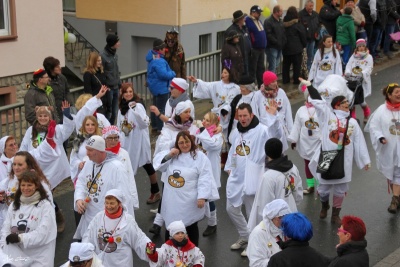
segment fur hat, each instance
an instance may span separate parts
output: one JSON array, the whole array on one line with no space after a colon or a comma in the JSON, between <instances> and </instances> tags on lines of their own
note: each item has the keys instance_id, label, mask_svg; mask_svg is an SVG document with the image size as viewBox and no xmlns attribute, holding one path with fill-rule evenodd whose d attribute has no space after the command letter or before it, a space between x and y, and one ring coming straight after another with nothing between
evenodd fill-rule
<instances>
[{"instance_id":1,"label":"fur hat","mask_svg":"<svg viewBox=\"0 0 400 267\"><path fill-rule=\"evenodd\" d=\"M242 12L241 10L238 10L233 13L233 18L232 23L234 23L238 22L238 21L246 16L247 16L247 14Z\"/></svg>"},{"instance_id":2,"label":"fur hat","mask_svg":"<svg viewBox=\"0 0 400 267\"><path fill-rule=\"evenodd\" d=\"M160 39L157 39L153 41L153 50L160 50L166 47L166 46L165 42Z\"/></svg>"},{"instance_id":3,"label":"fur hat","mask_svg":"<svg viewBox=\"0 0 400 267\"><path fill-rule=\"evenodd\" d=\"M181 78L173 78L170 84L170 86L178 90L183 93L189 88L189 84L187 83L185 79Z\"/></svg>"},{"instance_id":4,"label":"fur hat","mask_svg":"<svg viewBox=\"0 0 400 267\"><path fill-rule=\"evenodd\" d=\"M102 137L97 135L93 135L93 136L89 138L86 144L86 148L87 147L97 150L101 152L105 152L105 141Z\"/></svg>"},{"instance_id":5,"label":"fur hat","mask_svg":"<svg viewBox=\"0 0 400 267\"><path fill-rule=\"evenodd\" d=\"M117 35L113 34L108 34L107 38L106 39L107 44L109 47L113 47L119 40L119 37Z\"/></svg>"},{"instance_id":6,"label":"fur hat","mask_svg":"<svg viewBox=\"0 0 400 267\"><path fill-rule=\"evenodd\" d=\"M237 31L236 30L233 30L229 31L227 36L226 41L230 41L237 37L239 37L239 35Z\"/></svg>"},{"instance_id":7,"label":"fur hat","mask_svg":"<svg viewBox=\"0 0 400 267\"><path fill-rule=\"evenodd\" d=\"M273 72L269 71L265 71L263 75L263 82L265 86L267 86L278 79L277 75Z\"/></svg>"},{"instance_id":8,"label":"fur hat","mask_svg":"<svg viewBox=\"0 0 400 267\"><path fill-rule=\"evenodd\" d=\"M47 75L47 72L43 69L41 68L37 70L33 73L33 78L35 79L43 77L46 73Z\"/></svg>"},{"instance_id":9,"label":"fur hat","mask_svg":"<svg viewBox=\"0 0 400 267\"><path fill-rule=\"evenodd\" d=\"M52 115L53 107L49 106L36 106L35 108L36 118L41 114L45 114L49 115L50 119L52 119Z\"/></svg>"},{"instance_id":10,"label":"fur hat","mask_svg":"<svg viewBox=\"0 0 400 267\"><path fill-rule=\"evenodd\" d=\"M245 87L250 91L252 92L256 90L256 86L254 82L254 78L253 78L249 76L242 76L239 81L238 84L239 85L241 85Z\"/></svg>"},{"instance_id":11,"label":"fur hat","mask_svg":"<svg viewBox=\"0 0 400 267\"><path fill-rule=\"evenodd\" d=\"M265 153L268 157L272 159L276 159L280 157L282 154L282 150L283 146L281 141L279 139L275 138L270 138L265 144Z\"/></svg>"},{"instance_id":12,"label":"fur hat","mask_svg":"<svg viewBox=\"0 0 400 267\"><path fill-rule=\"evenodd\" d=\"M181 221L175 221L169 224L167 228L167 229L169 232L171 237L172 237L177 233L182 232L186 234L187 233L186 230L184 223L180 220Z\"/></svg>"}]
</instances>

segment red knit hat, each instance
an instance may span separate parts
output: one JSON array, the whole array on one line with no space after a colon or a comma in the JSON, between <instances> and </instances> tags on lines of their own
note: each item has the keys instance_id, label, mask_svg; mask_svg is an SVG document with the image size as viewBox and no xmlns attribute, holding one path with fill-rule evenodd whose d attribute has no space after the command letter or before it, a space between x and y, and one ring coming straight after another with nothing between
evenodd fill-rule
<instances>
[{"instance_id":1,"label":"red knit hat","mask_svg":"<svg viewBox=\"0 0 400 267\"><path fill-rule=\"evenodd\" d=\"M341 223L343 227L343 229L351 234L351 240L355 241L359 241L364 240L364 238L366 234L366 227L363 221L363 220L358 217L354 216L344 216Z\"/></svg>"},{"instance_id":2,"label":"red knit hat","mask_svg":"<svg viewBox=\"0 0 400 267\"><path fill-rule=\"evenodd\" d=\"M273 72L269 71L265 71L263 75L263 82L265 86L267 86L278 79L277 75Z\"/></svg>"}]
</instances>

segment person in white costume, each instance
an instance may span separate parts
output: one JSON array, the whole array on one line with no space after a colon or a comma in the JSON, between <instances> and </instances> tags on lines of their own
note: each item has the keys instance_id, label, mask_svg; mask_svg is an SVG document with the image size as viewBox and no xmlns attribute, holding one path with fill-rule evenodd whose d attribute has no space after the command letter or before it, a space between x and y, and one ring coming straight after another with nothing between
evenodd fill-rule
<instances>
[{"instance_id":1,"label":"person in white costume","mask_svg":"<svg viewBox=\"0 0 400 267\"><path fill-rule=\"evenodd\" d=\"M57 231L55 215L52 205L48 199L48 195L43 187L37 172L31 171L27 171L22 174L20 178L18 189L15 194L15 199L12 205L10 205L6 218L1 231L1 236L0 245L3 250L7 251L7 246L18 246L21 250L32 262L30 267L54 266L54 261Z\"/></svg>"},{"instance_id":2,"label":"person in white costume","mask_svg":"<svg viewBox=\"0 0 400 267\"><path fill-rule=\"evenodd\" d=\"M30 170L34 170L38 175L43 187L47 193L49 201L53 204L53 197L49 182L42 171L34 157L26 151L18 151L13 159L13 166L11 171L7 179L0 181L0 228L3 224L4 220L7 216L8 208L15 199L15 194L18 188L19 183L18 181L23 173ZM40 147L47 148L48 152L42 153L41 157L54 157L54 154L50 151L54 150L47 143L47 141L43 141L47 144Z\"/></svg>"},{"instance_id":3,"label":"person in white costume","mask_svg":"<svg viewBox=\"0 0 400 267\"><path fill-rule=\"evenodd\" d=\"M254 115L258 118L261 123L269 127L271 123L271 119L266 109L270 104L274 100L278 105L278 117L285 134L282 142L284 145L284 151L288 150L287 149L287 143L286 138L292 130L293 125L293 121L291 105L289 100L284 90L278 87L278 78L276 74L270 71L265 71L263 75L263 83L260 87L260 90L255 93L254 100L255 98L254 107L255 105Z\"/></svg>"},{"instance_id":4,"label":"person in white costume","mask_svg":"<svg viewBox=\"0 0 400 267\"><path fill-rule=\"evenodd\" d=\"M230 135L229 140L232 145L228 155L228 160L225 169L229 174L226 190L227 202L226 206L227 212L238 232L240 237L231 247L232 250L237 250L246 246L250 232L247 225L247 222L241 210L242 205L245 205L247 217L251 211L257 187L264 172L265 157L264 146L266 141L272 137L276 137L280 138L283 134L280 130L278 116L277 105L274 101L268 108L268 112L272 119L275 118L275 122L268 127L260 123L257 117L252 113L252 109L250 105L246 103L240 104L238 108L238 116L239 122L237 128ZM245 252L242 252L243 256L245 256Z\"/></svg>"},{"instance_id":5,"label":"person in white costume","mask_svg":"<svg viewBox=\"0 0 400 267\"><path fill-rule=\"evenodd\" d=\"M167 228L170 234L170 239L165 242L161 247L162 248L155 249L155 243L148 244L146 251L150 260L150 267L170 267L181 266L204 267L205 259L203 254L198 247L189 240L186 229L184 224L181 220L179 221L175 221L170 223Z\"/></svg>"},{"instance_id":6,"label":"person in white costume","mask_svg":"<svg viewBox=\"0 0 400 267\"><path fill-rule=\"evenodd\" d=\"M91 161L86 162L82 170L78 176L74 196L74 208L78 213L83 214L74 236L74 239L81 240L90 222L97 213L103 209L105 195L108 190L115 189L119 189L123 192L127 199L126 205L128 213L134 216L134 206L133 202L134 196L134 191L132 188L132 182L123 164L115 154L105 151L105 140L100 136L93 135L86 143L87 155Z\"/></svg>"},{"instance_id":7,"label":"person in white costume","mask_svg":"<svg viewBox=\"0 0 400 267\"><path fill-rule=\"evenodd\" d=\"M119 100L119 109L117 117L117 125L122 135L122 139L121 146L127 150L129 154L134 176L136 174L139 167L143 167L149 177L151 189L150 190L151 195L147 200L147 204L151 204L160 200L161 196L157 180L157 176L151 161L151 152L149 130L150 120L147 114L142 99L134 92L132 83L122 83Z\"/></svg>"},{"instance_id":8,"label":"person in white costume","mask_svg":"<svg viewBox=\"0 0 400 267\"><path fill-rule=\"evenodd\" d=\"M234 78L230 71L227 67L223 67L221 75L221 80L212 82L206 82L193 76L188 76L188 79L195 84L193 88L193 97L200 99L211 99L213 103L213 107L210 111L220 116L220 123L222 127L224 136L227 142L229 120L232 112L230 104L236 95L240 94L240 87L233 82Z\"/></svg>"},{"instance_id":9,"label":"person in white costume","mask_svg":"<svg viewBox=\"0 0 400 267\"><path fill-rule=\"evenodd\" d=\"M71 267L75 266L94 267L104 267L101 260L98 257L94 251L95 247L90 243L85 243L73 242L70 247L68 258L69 261L59 267Z\"/></svg>"},{"instance_id":10,"label":"person in white costume","mask_svg":"<svg viewBox=\"0 0 400 267\"><path fill-rule=\"evenodd\" d=\"M170 84L170 97L167 102L165 106L165 112L163 115L155 105L150 106L150 111L152 112L165 123L171 118L173 118L175 114L175 110L178 104L178 103L185 102L189 105L191 110L190 114L192 118L195 118L195 111L193 103L192 103L188 94L186 91L189 89L189 85L184 78L173 78Z\"/></svg>"},{"instance_id":11,"label":"person in white costume","mask_svg":"<svg viewBox=\"0 0 400 267\"><path fill-rule=\"evenodd\" d=\"M219 126L219 120L218 115L212 112L209 112L205 114L202 122L203 126L199 130L196 135L196 142L198 147L201 151L205 153L210 161L213 174L217 188L221 188L221 183L220 179L221 175L220 160L220 153L222 146L224 142L223 137L221 133L216 134L214 133L215 129ZM211 235L215 233L217 228L217 220L215 203L212 201L209 202L210 210L210 215L208 219L208 225L205 231L203 232L203 236L207 236Z\"/></svg>"},{"instance_id":12,"label":"person in white costume","mask_svg":"<svg viewBox=\"0 0 400 267\"><path fill-rule=\"evenodd\" d=\"M137 189L134 172L133 171L131 162L129 154L126 150L122 148L119 141L120 133L118 127L113 125L103 128L102 132L102 136L105 140L106 147L106 151L112 152L117 155L119 159L123 164L131 180L132 185L131 185L133 193L132 200L135 210L139 209L139 203Z\"/></svg>"},{"instance_id":13,"label":"person in white costume","mask_svg":"<svg viewBox=\"0 0 400 267\"><path fill-rule=\"evenodd\" d=\"M370 168L370 158L363 134L356 120L350 117L349 102L344 95L335 96L330 104L327 101L323 100L317 90L312 86L310 82L300 78L302 87L303 84L307 85L309 94L311 98L311 102L315 108L319 120L321 132L321 148L317 149L313 157L310 162L309 167L314 176L318 181L319 184L317 188L322 206L320 213L320 218L323 219L327 217L327 212L330 207L329 202L330 191L333 191L333 204L331 222L340 225L341 220L339 215L344 198L348 190L352 175L352 164L354 159L358 167L367 170ZM321 151L330 151L344 148L344 170L345 176L340 179L323 179L321 173L317 173L317 167ZM346 136L343 135L348 127Z\"/></svg>"},{"instance_id":14,"label":"person in white costume","mask_svg":"<svg viewBox=\"0 0 400 267\"><path fill-rule=\"evenodd\" d=\"M94 116L97 120L100 129L111 125L104 115L96 111L103 105L101 98L106 95L109 90L107 87L103 86L100 90L97 95L93 96L90 94L83 94L78 97L75 103L75 107L78 112L74 115L73 115L75 123L76 129L76 133L79 134L81 128L85 117L90 115Z\"/></svg>"},{"instance_id":15,"label":"person in white costume","mask_svg":"<svg viewBox=\"0 0 400 267\"><path fill-rule=\"evenodd\" d=\"M247 256L250 262L249 267L266 267L272 255L282 250L277 243L284 239L282 230L280 229L281 223L281 219L286 215L292 212L289 207L286 201L282 199L276 199L266 204L262 213L262 220L252 231L250 235L247 250Z\"/></svg>"},{"instance_id":16,"label":"person in white costume","mask_svg":"<svg viewBox=\"0 0 400 267\"><path fill-rule=\"evenodd\" d=\"M0 161L1 161L0 166L0 182L8 177L12 167L13 158L18 150L18 146L14 137L12 136L5 136L0 139L0 156L1 154Z\"/></svg>"},{"instance_id":17,"label":"person in white costume","mask_svg":"<svg viewBox=\"0 0 400 267\"><path fill-rule=\"evenodd\" d=\"M362 87L364 99L364 102L360 104L363 110L364 116L364 125L366 124L369 118L371 111L365 100L365 98L371 95L371 74L373 70L373 59L368 50L364 39L358 39L356 42L356 48L353 54L350 58L346 66L345 71L345 75L348 80L357 80L358 78L362 78ZM352 117L356 118L355 112L355 106L351 111Z\"/></svg>"},{"instance_id":18,"label":"person in white costume","mask_svg":"<svg viewBox=\"0 0 400 267\"><path fill-rule=\"evenodd\" d=\"M296 113L295 118L294 124L291 132L288 137L288 141L291 142L291 148L296 149L299 154L304 160L307 188L303 190L303 194L310 194L314 193L315 187L315 181L312 173L309 168L309 163L314 153L319 147L321 142L320 138L321 134L319 125L319 121L314 107L308 100L309 93L305 85L302 89L305 99L305 105L300 107Z\"/></svg>"},{"instance_id":19,"label":"person in white costume","mask_svg":"<svg viewBox=\"0 0 400 267\"><path fill-rule=\"evenodd\" d=\"M321 41L318 49L315 54L314 58L309 74L308 81L312 81L313 88L318 88L319 86L325 79L329 74L335 74L342 75L343 73L342 64L340 54L338 50L334 47L333 42L332 36L328 35L324 35Z\"/></svg>"},{"instance_id":20,"label":"person in white costume","mask_svg":"<svg viewBox=\"0 0 400 267\"><path fill-rule=\"evenodd\" d=\"M393 83L386 86L382 91L385 98L385 104L380 105L377 109L371 116L365 130L370 133L371 142L376 154L376 160L378 169L388 182L388 192L392 191L392 199L388 211L391 213L397 213L400 206L400 124L400 87L398 83Z\"/></svg>"},{"instance_id":21,"label":"person in white costume","mask_svg":"<svg viewBox=\"0 0 400 267\"><path fill-rule=\"evenodd\" d=\"M199 232L197 223L202 219L209 210L207 201L213 201L219 199L219 196L212 170L210 161L204 153L197 150L194 139L188 131L181 131L177 134L174 147L170 150L164 150L154 156L154 167L165 174L163 196L161 208L161 214L167 225L176 220L182 220L185 225L189 236L192 242L197 246L199 239ZM164 239L170 239L167 232Z\"/></svg>"},{"instance_id":22,"label":"person in white costume","mask_svg":"<svg viewBox=\"0 0 400 267\"><path fill-rule=\"evenodd\" d=\"M125 204L128 203L123 192L118 189L111 189L105 193L104 206L104 210L98 212L89 225L83 237L82 242L92 243L95 247L95 252L102 261L104 266L134 266L133 261L133 249L139 257L139 258L147 262L146 247L151 241L138 226L133 216L128 213Z\"/></svg>"},{"instance_id":23,"label":"person in white costume","mask_svg":"<svg viewBox=\"0 0 400 267\"><path fill-rule=\"evenodd\" d=\"M36 107L36 119L33 125L28 128L25 134L20 147L20 151L26 151L31 152L36 149L41 145L47 136L49 127L52 117L51 107L42 106L40 107ZM65 151L60 151L60 156L54 159L52 163L40 166L50 183L52 189L53 189L66 178L70 176L69 163ZM62 107L64 116L62 125L57 125L55 128L56 133L54 137L54 141L57 145L56 149L61 149L63 144L71 135L75 128L74 122L70 112L70 107L68 101L63 101L63 105Z\"/></svg>"},{"instance_id":24,"label":"person in white costume","mask_svg":"<svg viewBox=\"0 0 400 267\"><path fill-rule=\"evenodd\" d=\"M276 138L270 138L265 145L265 153L267 157L267 161L265 166L267 170L264 174L257 188L254 201L248 221L248 227L251 232L263 219L263 210L265 205L276 199L282 199L288 203L291 211L297 212L297 205L299 205L303 198L303 191L301 178L297 167L288 159L287 155L282 155L282 142Z\"/></svg>"},{"instance_id":25,"label":"person in white costume","mask_svg":"<svg viewBox=\"0 0 400 267\"><path fill-rule=\"evenodd\" d=\"M188 102L184 101L177 104L174 117L168 120L165 124L162 130L160 135L157 140L154 155L158 154L159 152L166 151L170 151L174 146L175 148L176 137L180 131L189 131L191 135L195 135L198 129L194 124L191 115L191 108ZM152 227L148 231L156 235L160 234L161 226L165 223L160 213L161 202L160 201L157 214ZM167 179L166 174L162 173L161 180L164 184ZM153 160L153 166L155 165L154 158Z\"/></svg>"}]
</instances>

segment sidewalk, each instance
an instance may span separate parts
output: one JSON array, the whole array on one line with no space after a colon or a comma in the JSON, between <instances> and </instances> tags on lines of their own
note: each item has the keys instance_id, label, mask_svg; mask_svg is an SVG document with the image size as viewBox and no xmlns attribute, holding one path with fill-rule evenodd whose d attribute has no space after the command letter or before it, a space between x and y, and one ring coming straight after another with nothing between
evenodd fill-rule
<instances>
[{"instance_id":1,"label":"sidewalk","mask_svg":"<svg viewBox=\"0 0 400 267\"><path fill-rule=\"evenodd\" d=\"M400 267L400 248L399 248L390 254L375 265L373 266L376 267Z\"/></svg>"}]
</instances>

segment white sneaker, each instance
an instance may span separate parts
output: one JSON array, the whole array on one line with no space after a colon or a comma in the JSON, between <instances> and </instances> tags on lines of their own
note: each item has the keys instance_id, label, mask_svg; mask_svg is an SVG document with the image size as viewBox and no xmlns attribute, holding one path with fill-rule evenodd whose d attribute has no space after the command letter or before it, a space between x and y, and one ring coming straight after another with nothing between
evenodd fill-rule
<instances>
[{"instance_id":1,"label":"white sneaker","mask_svg":"<svg viewBox=\"0 0 400 267\"><path fill-rule=\"evenodd\" d=\"M154 209L150 209L150 212L154 214L157 214L158 212L158 208Z\"/></svg>"},{"instance_id":2,"label":"white sneaker","mask_svg":"<svg viewBox=\"0 0 400 267\"><path fill-rule=\"evenodd\" d=\"M242 257L247 257L247 254L246 249L244 250L243 251L241 254Z\"/></svg>"},{"instance_id":3,"label":"white sneaker","mask_svg":"<svg viewBox=\"0 0 400 267\"><path fill-rule=\"evenodd\" d=\"M247 245L248 242L249 241L241 238L239 238L235 243L231 245L231 249L233 250L237 250L242 248Z\"/></svg>"}]
</instances>

